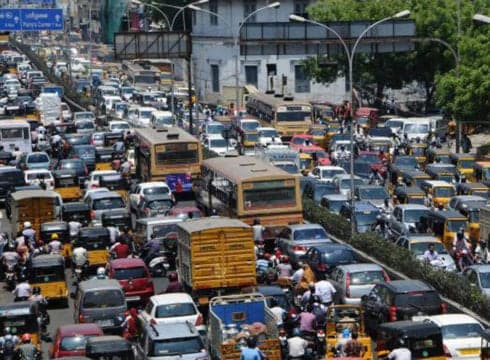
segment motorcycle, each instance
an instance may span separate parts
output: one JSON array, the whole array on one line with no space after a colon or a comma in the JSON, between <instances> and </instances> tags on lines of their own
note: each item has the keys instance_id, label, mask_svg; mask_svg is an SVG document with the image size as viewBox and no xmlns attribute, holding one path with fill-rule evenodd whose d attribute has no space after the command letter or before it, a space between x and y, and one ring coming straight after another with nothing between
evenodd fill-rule
<instances>
[{"instance_id":1,"label":"motorcycle","mask_svg":"<svg viewBox=\"0 0 490 360\"><path fill-rule=\"evenodd\" d=\"M279 338L281 353L281 359L287 359L289 354L288 341L286 340L288 340L286 331L283 329L282 328L279 332Z\"/></svg>"},{"instance_id":2,"label":"motorcycle","mask_svg":"<svg viewBox=\"0 0 490 360\"><path fill-rule=\"evenodd\" d=\"M170 268L170 264L166 256L156 256L150 260L148 266L152 277L165 277L167 273L167 272Z\"/></svg>"},{"instance_id":3,"label":"motorcycle","mask_svg":"<svg viewBox=\"0 0 490 360\"><path fill-rule=\"evenodd\" d=\"M16 278L15 265L7 265L7 268L5 272L5 280L7 289L10 291L14 290L16 286Z\"/></svg>"},{"instance_id":4,"label":"motorcycle","mask_svg":"<svg viewBox=\"0 0 490 360\"><path fill-rule=\"evenodd\" d=\"M13 341L11 340L7 340L3 345L0 351L0 358L6 360L14 360L16 351L15 350L15 345Z\"/></svg>"},{"instance_id":5,"label":"motorcycle","mask_svg":"<svg viewBox=\"0 0 490 360\"><path fill-rule=\"evenodd\" d=\"M88 267L88 263L86 261L86 263L82 265L76 264L74 270L73 269L74 274L74 283L77 284L83 281L87 278Z\"/></svg>"}]
</instances>

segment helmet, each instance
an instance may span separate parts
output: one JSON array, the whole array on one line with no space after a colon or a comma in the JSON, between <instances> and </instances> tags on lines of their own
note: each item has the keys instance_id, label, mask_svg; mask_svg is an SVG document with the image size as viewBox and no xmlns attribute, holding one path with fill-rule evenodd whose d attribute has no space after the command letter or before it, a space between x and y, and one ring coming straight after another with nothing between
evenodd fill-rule
<instances>
[{"instance_id":1,"label":"helmet","mask_svg":"<svg viewBox=\"0 0 490 360\"><path fill-rule=\"evenodd\" d=\"M174 272L172 272L168 274L168 280L171 281L177 281L178 277L176 273Z\"/></svg>"},{"instance_id":2,"label":"helmet","mask_svg":"<svg viewBox=\"0 0 490 360\"><path fill-rule=\"evenodd\" d=\"M293 331L292 335L294 336L292 337L301 337L301 330L298 328L294 328Z\"/></svg>"},{"instance_id":3,"label":"helmet","mask_svg":"<svg viewBox=\"0 0 490 360\"><path fill-rule=\"evenodd\" d=\"M58 234L56 233L52 233L51 236L51 240L58 240L59 238Z\"/></svg>"},{"instance_id":4,"label":"helmet","mask_svg":"<svg viewBox=\"0 0 490 360\"><path fill-rule=\"evenodd\" d=\"M27 333L26 333L22 335L21 339L22 343L27 343L31 342L32 337L31 334Z\"/></svg>"},{"instance_id":5,"label":"helmet","mask_svg":"<svg viewBox=\"0 0 490 360\"><path fill-rule=\"evenodd\" d=\"M96 274L98 278L101 277L105 277L106 273L105 268L101 267L100 267L98 268L97 269Z\"/></svg>"},{"instance_id":6,"label":"helmet","mask_svg":"<svg viewBox=\"0 0 490 360\"><path fill-rule=\"evenodd\" d=\"M11 328L9 327L5 327L4 332L5 335L10 334L11 334Z\"/></svg>"},{"instance_id":7,"label":"helmet","mask_svg":"<svg viewBox=\"0 0 490 360\"><path fill-rule=\"evenodd\" d=\"M27 229L32 227L32 226L31 222L27 221L25 222L24 223L24 228Z\"/></svg>"},{"instance_id":8,"label":"helmet","mask_svg":"<svg viewBox=\"0 0 490 360\"><path fill-rule=\"evenodd\" d=\"M41 294L41 288L39 286L35 286L34 288L33 286L32 293L33 295L37 295Z\"/></svg>"}]
</instances>

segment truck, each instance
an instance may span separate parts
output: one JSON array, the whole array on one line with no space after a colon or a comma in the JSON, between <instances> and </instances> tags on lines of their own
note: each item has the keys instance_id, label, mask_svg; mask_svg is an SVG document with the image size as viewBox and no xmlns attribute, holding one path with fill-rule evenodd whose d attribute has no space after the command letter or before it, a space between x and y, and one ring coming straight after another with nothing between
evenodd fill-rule
<instances>
[{"instance_id":1,"label":"truck","mask_svg":"<svg viewBox=\"0 0 490 360\"><path fill-rule=\"evenodd\" d=\"M61 100L57 93L41 93L36 100L36 107L39 121L45 126L49 125L56 122L60 122L62 112L61 107Z\"/></svg>"},{"instance_id":2,"label":"truck","mask_svg":"<svg viewBox=\"0 0 490 360\"><path fill-rule=\"evenodd\" d=\"M250 333L256 336L258 340L258 347L268 360L281 360L281 352L275 316L267 306L265 297L261 294L255 293L243 294L213 297L210 301L209 306L209 333L208 331L210 355L212 359L235 360L239 360L241 351L240 348L241 345L234 336L247 326Z\"/></svg>"},{"instance_id":3,"label":"truck","mask_svg":"<svg viewBox=\"0 0 490 360\"><path fill-rule=\"evenodd\" d=\"M264 148L258 148L255 153L257 157L278 167L290 173L298 173L300 168L300 160L299 153L295 150L291 149L286 145L270 145Z\"/></svg>"},{"instance_id":4,"label":"truck","mask_svg":"<svg viewBox=\"0 0 490 360\"><path fill-rule=\"evenodd\" d=\"M210 217L189 220L178 224L177 233L177 254L178 260L177 269L185 288L201 306L206 306L210 298L219 295L229 294L243 287L256 285L256 267L253 232L251 227L239 220L222 217Z\"/></svg>"},{"instance_id":5,"label":"truck","mask_svg":"<svg viewBox=\"0 0 490 360\"><path fill-rule=\"evenodd\" d=\"M480 213L479 217L480 223L480 239L482 239L488 242L490 233L490 206L485 206L480 209Z\"/></svg>"}]
</instances>

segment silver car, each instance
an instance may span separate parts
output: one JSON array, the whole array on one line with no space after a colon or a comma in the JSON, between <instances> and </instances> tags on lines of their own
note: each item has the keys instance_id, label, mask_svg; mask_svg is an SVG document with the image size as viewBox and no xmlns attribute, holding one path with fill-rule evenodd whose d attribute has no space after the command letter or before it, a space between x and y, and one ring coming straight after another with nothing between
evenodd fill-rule
<instances>
[{"instance_id":1,"label":"silver car","mask_svg":"<svg viewBox=\"0 0 490 360\"><path fill-rule=\"evenodd\" d=\"M486 265L473 265L467 268L463 271L463 275L467 278L471 285L478 289L485 295L490 299L490 264Z\"/></svg>"},{"instance_id":2,"label":"silver car","mask_svg":"<svg viewBox=\"0 0 490 360\"><path fill-rule=\"evenodd\" d=\"M114 192L108 191L110 192L97 192L89 195L85 200L89 207L91 211L92 225L102 225L102 215L105 213L109 213L113 210L118 209L127 209L126 205L120 194Z\"/></svg>"},{"instance_id":3,"label":"silver car","mask_svg":"<svg viewBox=\"0 0 490 360\"><path fill-rule=\"evenodd\" d=\"M288 256L293 264L296 264L302 260L308 249L312 246L331 242L324 228L318 224L300 224L296 225L290 225L283 229L279 235L277 240L277 244L283 254Z\"/></svg>"},{"instance_id":4,"label":"silver car","mask_svg":"<svg viewBox=\"0 0 490 360\"><path fill-rule=\"evenodd\" d=\"M337 290L337 301L344 304L360 304L362 295L368 295L377 282L386 282L390 280L387 274L380 265L369 263L356 263L358 264L342 265L338 266L331 274L331 282Z\"/></svg>"}]
</instances>

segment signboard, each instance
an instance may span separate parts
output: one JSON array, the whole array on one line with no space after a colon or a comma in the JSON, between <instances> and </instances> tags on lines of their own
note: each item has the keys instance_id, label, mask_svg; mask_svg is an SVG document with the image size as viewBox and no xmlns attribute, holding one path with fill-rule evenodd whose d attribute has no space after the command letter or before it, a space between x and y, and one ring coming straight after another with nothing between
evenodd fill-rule
<instances>
[{"instance_id":1,"label":"signboard","mask_svg":"<svg viewBox=\"0 0 490 360\"><path fill-rule=\"evenodd\" d=\"M41 31L46 30L55 31L64 29L64 21L62 9L47 9L27 9L5 8L0 10L0 31Z\"/></svg>"}]
</instances>

